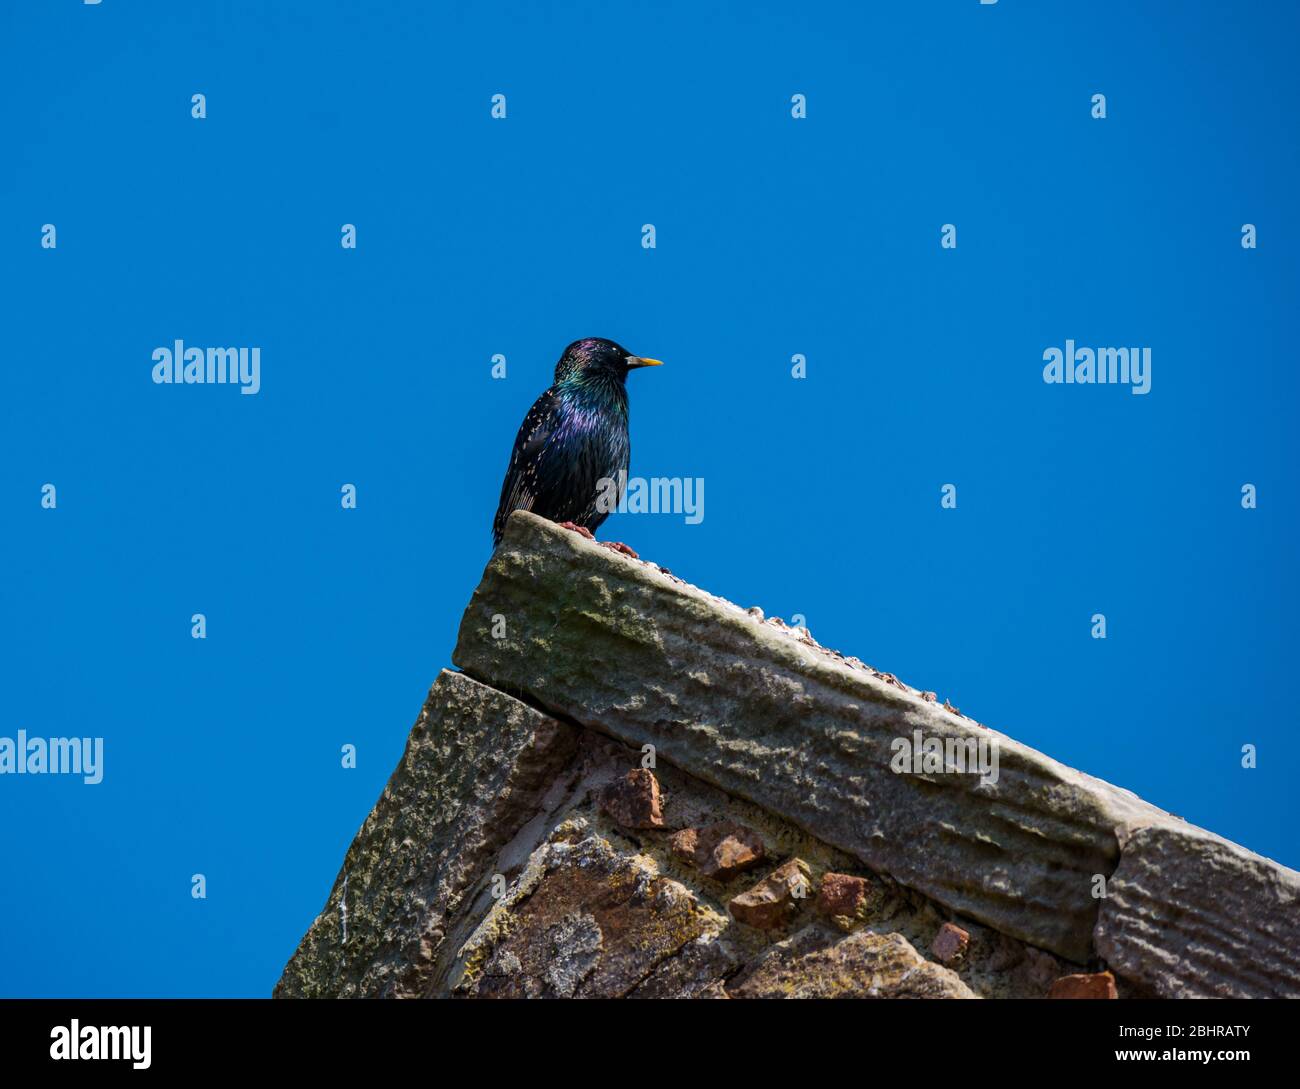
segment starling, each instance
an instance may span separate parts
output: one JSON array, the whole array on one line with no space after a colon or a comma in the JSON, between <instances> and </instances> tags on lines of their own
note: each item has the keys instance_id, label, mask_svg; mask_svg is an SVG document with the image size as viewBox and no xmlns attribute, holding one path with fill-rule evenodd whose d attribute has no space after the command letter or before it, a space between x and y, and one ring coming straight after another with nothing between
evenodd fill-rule
<instances>
[{"instance_id":1,"label":"starling","mask_svg":"<svg viewBox=\"0 0 1300 1089\"><path fill-rule=\"evenodd\" d=\"M659 360L638 357L610 340L591 338L573 342L566 348L557 365L552 386L536 400L519 429L506 474L493 527L494 548L500 542L509 515L516 510L527 510L591 536L610 513L610 489L618 487L629 465L628 399L625 382L629 369L661 365Z\"/></svg>"}]
</instances>

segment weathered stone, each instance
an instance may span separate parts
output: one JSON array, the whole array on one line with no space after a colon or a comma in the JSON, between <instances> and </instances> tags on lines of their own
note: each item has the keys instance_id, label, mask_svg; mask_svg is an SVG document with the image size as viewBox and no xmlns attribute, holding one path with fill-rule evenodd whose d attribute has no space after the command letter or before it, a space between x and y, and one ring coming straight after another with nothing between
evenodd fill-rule
<instances>
[{"instance_id":1,"label":"weathered stone","mask_svg":"<svg viewBox=\"0 0 1300 1089\"><path fill-rule=\"evenodd\" d=\"M672 853L679 858L694 865L696 853L698 849L700 828L686 828L674 833L670 838L669 842Z\"/></svg>"},{"instance_id":2,"label":"weathered stone","mask_svg":"<svg viewBox=\"0 0 1300 1089\"><path fill-rule=\"evenodd\" d=\"M765 855L765 850L761 837L750 828L730 822L721 822L705 828L684 829L674 835L670 842L674 854L691 864L705 876L724 881L761 863Z\"/></svg>"},{"instance_id":3,"label":"weathered stone","mask_svg":"<svg viewBox=\"0 0 1300 1089\"><path fill-rule=\"evenodd\" d=\"M1083 963L1089 957L1098 904L1091 894L1093 875L1111 873L1118 860L1118 830L1172 819L1131 794L1076 771L817 646L807 634L773 624L665 574L653 565L621 557L525 512L515 512L462 621L454 660L472 674L639 748L653 743L660 758L778 815L952 910ZM968 774L892 771L893 742L915 733L959 745L995 740L1000 755L997 782ZM505 612L513 618L505 639L492 638L492 616Z\"/></svg>"},{"instance_id":4,"label":"weathered stone","mask_svg":"<svg viewBox=\"0 0 1300 1089\"><path fill-rule=\"evenodd\" d=\"M821 914L830 917L855 918L866 902L869 887L867 880L862 877L828 872L824 875L819 889L816 907Z\"/></svg>"},{"instance_id":5,"label":"weathered stone","mask_svg":"<svg viewBox=\"0 0 1300 1089\"><path fill-rule=\"evenodd\" d=\"M950 922L945 922L940 928L931 946L931 953L946 965L952 965L963 958L969 946L970 936L967 931Z\"/></svg>"},{"instance_id":6,"label":"weathered stone","mask_svg":"<svg viewBox=\"0 0 1300 1089\"><path fill-rule=\"evenodd\" d=\"M665 574L517 515L462 625L458 658L520 700L459 674L444 673L433 687L397 770L353 842L328 901L287 966L276 995L671 997L898 995L1300 995L1299 876L975 725L884 673L820 648L804 628L785 628L693 589ZM998 742L997 780L892 762L895 741L915 739ZM764 846L790 861L731 902L731 917L715 911L718 884L754 861ZM500 652L476 646L483 615L495 608L511 613L510 638ZM812 873L822 874L818 921L794 938L769 945L795 928ZM1079 931L1096 909L1097 877L1108 878L1092 946ZM663 757L655 774L635 768L647 744ZM685 829L672 838L634 833L666 822ZM961 977L916 953L928 945L934 957L960 964ZM1115 973L1083 973L1099 955ZM549 706L578 724L565 724L533 706Z\"/></svg>"},{"instance_id":7,"label":"weathered stone","mask_svg":"<svg viewBox=\"0 0 1300 1089\"><path fill-rule=\"evenodd\" d=\"M664 881L658 867L669 844L662 838L595 834L600 788L635 764L639 754L600 734L563 727L576 736L541 761L514 731L511 720L553 721L456 673L440 678L412 734L406 758L363 830L356 851L379 861L410 858L425 880L392 880L378 916L343 887L348 912L346 976L335 981L325 940L344 915L324 913L287 970L277 994L524 995L546 997L625 994L637 998L728 998L725 986L757 953L763 934L706 906L716 894L692 866L678 881ZM665 764L655 776L672 798L671 810L696 830L749 828L757 842L780 843L786 855L811 862L815 873L840 873L847 856L771 816ZM883 881L868 886L872 920L886 916L914 943L937 923L932 905ZM400 933L424 934L432 906L427 889L436 867L453 874L468 866L474 874L463 895L445 899L436 926L423 940L402 940ZM466 787L458 806L439 806L446 824L423 825L420 808L447 791L438 785L450 775ZM974 965L967 983L982 994L1026 994L1009 973L989 975ZM490 754L499 746L511 755L511 775L499 778ZM419 850L424 837L448 837L438 853ZM650 898L628 895L628 885L659 890ZM482 721L454 724L474 709ZM394 936L394 946L382 945L375 933ZM501 826L494 825L486 814L508 815ZM480 822L488 838L469 833ZM389 882L386 870L373 880Z\"/></svg>"},{"instance_id":8,"label":"weathered stone","mask_svg":"<svg viewBox=\"0 0 1300 1089\"><path fill-rule=\"evenodd\" d=\"M711 933L706 933L686 944L676 955L666 959L646 980L630 993L630 998L728 998L723 986L725 979L741 965L741 958L730 942Z\"/></svg>"},{"instance_id":9,"label":"weathered stone","mask_svg":"<svg viewBox=\"0 0 1300 1089\"><path fill-rule=\"evenodd\" d=\"M631 829L651 829L663 827L663 823L658 782L652 772L643 768L638 768L609 783L601 794L600 805L602 810L621 826Z\"/></svg>"},{"instance_id":10,"label":"weathered stone","mask_svg":"<svg viewBox=\"0 0 1300 1089\"><path fill-rule=\"evenodd\" d=\"M808 866L801 859L791 859L747 891L731 899L728 906L733 916L740 921L759 929L772 929L785 925L797 912L810 887Z\"/></svg>"},{"instance_id":11,"label":"weathered stone","mask_svg":"<svg viewBox=\"0 0 1300 1089\"><path fill-rule=\"evenodd\" d=\"M1068 975L1054 981L1047 997L1053 999L1118 999L1118 994L1114 975L1108 971L1097 973Z\"/></svg>"},{"instance_id":12,"label":"weathered stone","mask_svg":"<svg viewBox=\"0 0 1300 1089\"><path fill-rule=\"evenodd\" d=\"M1300 874L1193 826L1180 823L1139 829L1124 840L1119 866L1109 881L1096 930L1096 950L1113 970L1165 997L1300 997Z\"/></svg>"},{"instance_id":13,"label":"weathered stone","mask_svg":"<svg viewBox=\"0 0 1300 1089\"><path fill-rule=\"evenodd\" d=\"M1042 997L1047 993L1052 982L1061 975L1063 968L1061 961L1050 953L1031 946L1023 946L1022 951L1022 958L1016 968L1026 990L1035 997Z\"/></svg>"},{"instance_id":14,"label":"weathered stone","mask_svg":"<svg viewBox=\"0 0 1300 1089\"><path fill-rule=\"evenodd\" d=\"M451 922L477 895L485 896L495 856L524 825L545 809L544 796L577 747L574 729L462 674L444 671L437 679L408 738L406 750L377 803L352 842L326 904L290 960L274 992L277 997L413 997L429 991Z\"/></svg>"},{"instance_id":15,"label":"weathered stone","mask_svg":"<svg viewBox=\"0 0 1300 1089\"><path fill-rule=\"evenodd\" d=\"M714 940L727 922L678 882L661 876L645 856L623 852L604 838L587 832L573 843L563 838L568 833L562 825L557 836L536 850L518 880L493 907L459 951L451 986L454 993L477 997L625 997L654 977L670 960L701 939ZM718 961L706 961L694 974L689 964L676 976L667 970L649 990L688 994L717 980L723 973ZM496 967L507 961L515 968L507 974Z\"/></svg>"},{"instance_id":16,"label":"weathered stone","mask_svg":"<svg viewBox=\"0 0 1300 1089\"><path fill-rule=\"evenodd\" d=\"M551 960L547 965L543 976L552 994L561 997L573 997L578 987L597 968L603 948L603 932L592 915L584 912L567 915L547 931L546 939L551 948ZM507 956L519 957L507 952Z\"/></svg>"},{"instance_id":17,"label":"weathered stone","mask_svg":"<svg viewBox=\"0 0 1300 1089\"><path fill-rule=\"evenodd\" d=\"M812 926L771 947L727 989L733 998L973 998L977 997L954 971L926 960L901 934L859 930L845 937L832 937Z\"/></svg>"}]
</instances>

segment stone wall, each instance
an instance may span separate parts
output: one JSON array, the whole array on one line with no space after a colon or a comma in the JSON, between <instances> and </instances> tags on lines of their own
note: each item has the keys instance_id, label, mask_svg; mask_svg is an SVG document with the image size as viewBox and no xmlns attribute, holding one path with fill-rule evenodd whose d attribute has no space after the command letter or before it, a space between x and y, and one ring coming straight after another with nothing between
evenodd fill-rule
<instances>
[{"instance_id":1,"label":"stone wall","mask_svg":"<svg viewBox=\"0 0 1300 1089\"><path fill-rule=\"evenodd\" d=\"M331 894L275 988L279 996L928 997L1067 996L1300 996L1300 962L1296 947L1300 875L1186 823L1119 788L1070 769L858 661L821 647L808 634L690 587L657 565L631 558L525 513L515 513L462 620L454 661L465 673L444 672L436 681L390 782L350 848ZM898 738L938 744L949 764L897 766ZM981 747L998 752L997 777L951 765L951 755Z\"/></svg>"}]
</instances>

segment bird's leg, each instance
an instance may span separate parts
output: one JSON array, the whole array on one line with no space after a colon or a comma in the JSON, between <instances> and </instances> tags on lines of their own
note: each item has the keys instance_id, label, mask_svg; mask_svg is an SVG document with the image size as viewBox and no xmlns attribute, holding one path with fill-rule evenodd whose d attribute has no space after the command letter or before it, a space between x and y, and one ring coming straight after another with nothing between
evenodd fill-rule
<instances>
[{"instance_id":1,"label":"bird's leg","mask_svg":"<svg viewBox=\"0 0 1300 1089\"><path fill-rule=\"evenodd\" d=\"M596 541L594 535L586 528L571 521L556 523L560 527L577 533L583 537L611 550L634 559L639 559L639 554L625 544L618 542L606 542Z\"/></svg>"},{"instance_id":2,"label":"bird's leg","mask_svg":"<svg viewBox=\"0 0 1300 1089\"><path fill-rule=\"evenodd\" d=\"M556 523L561 527L577 533L581 536L589 540L595 540L594 535L586 528L571 521Z\"/></svg>"}]
</instances>

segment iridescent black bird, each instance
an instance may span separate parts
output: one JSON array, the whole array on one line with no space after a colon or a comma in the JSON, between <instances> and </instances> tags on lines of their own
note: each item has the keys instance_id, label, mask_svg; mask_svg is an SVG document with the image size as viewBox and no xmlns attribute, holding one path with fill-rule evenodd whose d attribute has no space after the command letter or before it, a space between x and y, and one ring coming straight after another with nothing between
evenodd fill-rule
<instances>
[{"instance_id":1,"label":"iridescent black bird","mask_svg":"<svg viewBox=\"0 0 1300 1089\"><path fill-rule=\"evenodd\" d=\"M630 457L626 379L629 369L661 365L659 360L638 357L610 340L591 338L573 342L566 348L557 365L552 386L536 400L519 429L503 485L493 528L494 546L500 542L509 515L516 510L526 510L559 523L569 523L593 533L610 513L611 480L615 489L624 485Z\"/></svg>"}]
</instances>

